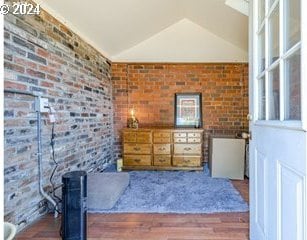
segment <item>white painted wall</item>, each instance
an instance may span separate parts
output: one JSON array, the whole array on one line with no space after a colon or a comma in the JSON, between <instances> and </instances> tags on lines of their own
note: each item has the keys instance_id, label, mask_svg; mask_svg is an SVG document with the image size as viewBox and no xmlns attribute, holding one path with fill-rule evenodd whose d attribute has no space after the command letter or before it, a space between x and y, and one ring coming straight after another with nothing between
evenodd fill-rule
<instances>
[{"instance_id":1,"label":"white painted wall","mask_svg":"<svg viewBox=\"0 0 307 240\"><path fill-rule=\"evenodd\" d=\"M183 19L135 46L118 54L119 55L112 56L112 61L137 62L248 62L248 54L246 50L241 49L227 41L215 35L211 32L186 18Z\"/></svg>"}]
</instances>

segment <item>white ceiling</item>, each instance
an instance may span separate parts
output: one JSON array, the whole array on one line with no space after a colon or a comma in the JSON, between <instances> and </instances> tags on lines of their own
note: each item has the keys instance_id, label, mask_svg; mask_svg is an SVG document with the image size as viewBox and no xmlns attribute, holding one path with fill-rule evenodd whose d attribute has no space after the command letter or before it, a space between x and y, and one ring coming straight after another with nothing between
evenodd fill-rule
<instances>
[{"instance_id":1,"label":"white ceiling","mask_svg":"<svg viewBox=\"0 0 307 240\"><path fill-rule=\"evenodd\" d=\"M187 19L201 27L206 31L219 38L223 39L228 45L243 51L247 56L248 32L248 18L230 7L224 4L225 0L91 0L76 2L76 0L34 0L38 3L51 14L62 22L105 55L112 60L128 52L136 46L174 25L185 19ZM234 61L242 61L238 57L234 56ZM167 54L164 61L168 61ZM205 43L204 46L196 46L206 48ZM191 44L191 48L196 47ZM191 49L192 53L196 49Z\"/></svg>"},{"instance_id":2,"label":"white ceiling","mask_svg":"<svg viewBox=\"0 0 307 240\"><path fill-rule=\"evenodd\" d=\"M190 20L185 18L156 34L144 41L112 57L113 61L120 62L248 62L247 52L239 48L219 37Z\"/></svg>"}]
</instances>

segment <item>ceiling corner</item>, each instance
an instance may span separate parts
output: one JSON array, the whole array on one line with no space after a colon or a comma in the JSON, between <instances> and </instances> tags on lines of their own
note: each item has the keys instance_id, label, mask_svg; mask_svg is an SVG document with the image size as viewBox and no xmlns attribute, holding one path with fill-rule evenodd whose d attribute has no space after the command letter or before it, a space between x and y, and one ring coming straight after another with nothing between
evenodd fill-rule
<instances>
[{"instance_id":1,"label":"ceiling corner","mask_svg":"<svg viewBox=\"0 0 307 240\"><path fill-rule=\"evenodd\" d=\"M99 52L106 58L111 61L112 61L112 59L111 55L99 46L100 45L96 43L92 40L87 37L85 33L81 32L76 26L59 14L51 7L46 3L41 1L42 0L33 0L33 1L41 6L41 8L57 20L61 23L67 27L73 32L77 35L83 40Z\"/></svg>"}]
</instances>

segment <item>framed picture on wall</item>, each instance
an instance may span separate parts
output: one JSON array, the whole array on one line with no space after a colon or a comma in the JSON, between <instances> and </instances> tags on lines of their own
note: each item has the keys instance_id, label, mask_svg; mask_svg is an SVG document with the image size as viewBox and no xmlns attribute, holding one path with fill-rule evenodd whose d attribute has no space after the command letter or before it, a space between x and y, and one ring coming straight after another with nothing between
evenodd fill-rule
<instances>
[{"instance_id":1,"label":"framed picture on wall","mask_svg":"<svg viewBox=\"0 0 307 240\"><path fill-rule=\"evenodd\" d=\"M202 97L201 93L176 93L175 96L175 127L190 127L197 128L202 127Z\"/></svg>"}]
</instances>

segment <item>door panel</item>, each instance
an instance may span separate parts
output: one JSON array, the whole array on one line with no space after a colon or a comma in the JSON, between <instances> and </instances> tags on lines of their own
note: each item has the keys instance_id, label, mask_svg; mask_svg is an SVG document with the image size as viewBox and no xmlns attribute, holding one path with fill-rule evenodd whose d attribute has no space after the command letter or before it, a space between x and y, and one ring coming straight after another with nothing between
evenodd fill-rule
<instances>
[{"instance_id":1,"label":"door panel","mask_svg":"<svg viewBox=\"0 0 307 240\"><path fill-rule=\"evenodd\" d=\"M290 239L303 240L304 232L303 234L304 213L304 178L296 171L290 168L282 163L278 163L279 176L278 189L278 195L280 200L278 206L278 215L280 218L278 229L278 233L279 239L284 240ZM288 223L291 222L291 224Z\"/></svg>"},{"instance_id":2,"label":"door panel","mask_svg":"<svg viewBox=\"0 0 307 240\"><path fill-rule=\"evenodd\" d=\"M251 161L251 173L250 177L251 185L250 211L251 230L250 235L252 240L260 240L264 239L271 240L301 240L305 239L303 233L306 229L305 223L306 216L306 203L304 202L306 198L306 155L307 157L306 149L307 143L306 136L306 132L298 130L253 125L252 131L253 133L253 138L250 142L250 148L254 153L250 155Z\"/></svg>"},{"instance_id":3,"label":"door panel","mask_svg":"<svg viewBox=\"0 0 307 240\"><path fill-rule=\"evenodd\" d=\"M255 179L255 183L254 181L256 191L257 193L255 201L256 206L255 213L256 211L255 217L255 221L260 231L262 236L264 236L266 231L265 232L266 208L266 202L265 200L267 196L267 192L265 189L266 183L267 185L266 178L266 169L265 164L266 160L264 154L260 153L256 148L255 155L255 175L254 173Z\"/></svg>"}]
</instances>

